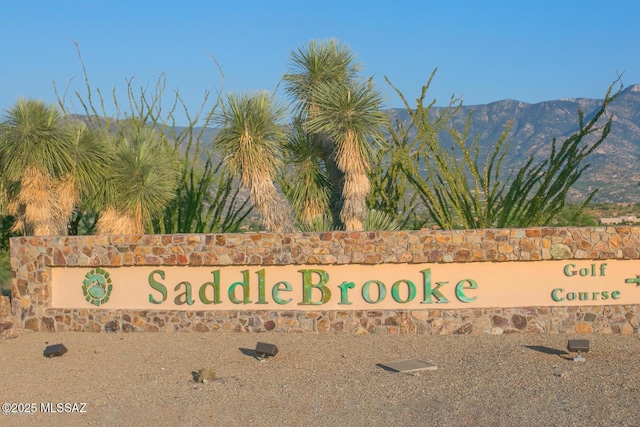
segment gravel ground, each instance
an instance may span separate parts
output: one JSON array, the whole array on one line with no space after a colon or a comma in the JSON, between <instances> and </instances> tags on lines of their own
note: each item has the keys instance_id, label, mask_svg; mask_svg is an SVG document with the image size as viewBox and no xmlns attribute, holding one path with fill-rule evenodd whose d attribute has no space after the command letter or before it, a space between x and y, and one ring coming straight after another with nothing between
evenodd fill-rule
<instances>
[{"instance_id":1,"label":"gravel ground","mask_svg":"<svg viewBox=\"0 0 640 427\"><path fill-rule=\"evenodd\" d=\"M1 341L0 402L34 405L37 414L0 414L0 425L93 426L340 426L640 426L640 337L616 335L570 336L566 335L430 336L275 334L213 333L142 333L138 334L32 333ZM379 364L406 359L419 359L438 365L436 370L402 374L384 369ZM568 338L588 338L592 347L585 363L574 362L565 351ZM276 344L280 353L264 362L257 359L252 352L258 341ZM216 368L217 380L197 384L192 373L212 365ZM47 345L63 343L69 351L61 357L45 358L42 353ZM65 409L85 410L81 413L41 413L48 402L56 410L59 403L79 404Z\"/></svg>"}]
</instances>

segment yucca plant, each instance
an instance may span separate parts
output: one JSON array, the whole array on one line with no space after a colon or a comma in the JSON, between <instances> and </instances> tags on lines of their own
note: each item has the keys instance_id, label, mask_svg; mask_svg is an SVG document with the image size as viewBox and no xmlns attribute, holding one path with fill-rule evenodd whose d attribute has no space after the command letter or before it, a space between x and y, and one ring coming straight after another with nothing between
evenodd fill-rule
<instances>
[{"instance_id":1,"label":"yucca plant","mask_svg":"<svg viewBox=\"0 0 640 427\"><path fill-rule=\"evenodd\" d=\"M318 93L317 88L323 84L346 84L356 79L361 68L349 46L335 39L323 41L312 40L306 45L291 52L289 70L283 78L286 93L294 99L298 116L305 117L317 108L315 97Z\"/></svg>"},{"instance_id":2,"label":"yucca plant","mask_svg":"<svg viewBox=\"0 0 640 427\"><path fill-rule=\"evenodd\" d=\"M162 134L153 128L132 123L130 127L123 128L119 137L115 142L115 151L112 164L108 166L110 173L105 183L103 207L97 225L99 234L143 234L152 220L159 215L174 197L179 175L179 164L174 152L168 145Z\"/></svg>"},{"instance_id":3,"label":"yucca plant","mask_svg":"<svg viewBox=\"0 0 640 427\"><path fill-rule=\"evenodd\" d=\"M343 228L340 219L340 212L342 208L342 202L343 174L337 166L334 154L336 144L326 134L309 132L306 122L318 109L315 97L318 93L318 87L324 84L347 84L356 79L361 68L349 46L335 39L320 41L312 40L307 44L291 52L289 71L283 78L286 93L291 97L294 103L296 117L302 124L317 157L316 161L320 164L323 171L329 182L329 207L332 218L332 228Z\"/></svg>"},{"instance_id":4,"label":"yucca plant","mask_svg":"<svg viewBox=\"0 0 640 427\"><path fill-rule=\"evenodd\" d=\"M215 146L221 155L226 166L249 191L251 201L261 215L263 227L268 231L279 232L291 232L295 230L294 218L289 205L274 184L275 177L282 167L282 151L286 136L282 124L285 114L285 109L275 101L272 94L262 91L256 93L230 94L219 112L215 117L215 121L221 128L215 139Z\"/></svg>"},{"instance_id":5,"label":"yucca plant","mask_svg":"<svg viewBox=\"0 0 640 427\"><path fill-rule=\"evenodd\" d=\"M367 211L366 199L371 189L368 175L370 171L372 152L371 142L381 138L380 129L388 122L388 117L380 108L382 104L381 95L375 89L371 80L364 82L353 82L348 85L325 83L318 86L314 97L318 110L309 115L306 123L310 133L322 133L328 135L335 145L333 153L337 166L344 176L341 190L342 198L342 206L339 218L347 231L363 230Z\"/></svg>"},{"instance_id":6,"label":"yucca plant","mask_svg":"<svg viewBox=\"0 0 640 427\"><path fill-rule=\"evenodd\" d=\"M329 213L329 199L331 191L331 183L318 159L321 155L319 147L313 143L312 138L304 129L300 120L295 120L291 127L290 136L285 148L287 168L284 175L277 175L278 182L290 203L301 227L307 228L319 222L324 223L324 217ZM331 228L332 221L329 216L329 224L327 229Z\"/></svg>"},{"instance_id":7,"label":"yucca plant","mask_svg":"<svg viewBox=\"0 0 640 427\"><path fill-rule=\"evenodd\" d=\"M368 177L370 149L366 146L376 134L380 125L386 118L379 110L382 100L370 81L362 82L358 75L361 67L355 60L355 56L346 44L333 40L317 42L312 40L305 46L291 53L290 72L284 75L285 90L294 100L298 119L303 123L303 130L307 133L310 144L316 148L316 159L330 183L329 207L333 218L333 227L351 230L362 230L366 212L366 196L370 190Z\"/></svg>"},{"instance_id":8,"label":"yucca plant","mask_svg":"<svg viewBox=\"0 0 640 427\"><path fill-rule=\"evenodd\" d=\"M74 210L83 197L95 192L98 184L103 180L108 156L108 149L102 136L83 124L64 115L55 107L34 99L20 99L12 109L8 110L0 126L0 155L4 171L3 180L8 201L7 205L8 213L16 217L14 229L23 231L28 235L66 235L69 221Z\"/></svg>"},{"instance_id":9,"label":"yucca plant","mask_svg":"<svg viewBox=\"0 0 640 427\"><path fill-rule=\"evenodd\" d=\"M315 217L310 221L300 224L300 230L303 232L313 232L334 231L341 230L333 225L333 221L331 217L327 215L322 215L324 216Z\"/></svg>"},{"instance_id":10,"label":"yucca plant","mask_svg":"<svg viewBox=\"0 0 640 427\"><path fill-rule=\"evenodd\" d=\"M205 135L221 99L219 94L212 97L210 89L205 91L202 102L196 110L189 110L176 89L172 97L166 97L166 75L161 73L154 86L137 88L133 78L127 80L125 99L118 99L115 87L112 91L112 104L108 103L99 88L92 88L78 44L74 42L84 77L85 92L76 91L69 99L66 92L60 96L57 91L58 103L66 114L76 113L74 105L79 104L81 113L92 128L99 128L117 139L121 136L122 129L132 124L154 128L165 138L167 143L180 158L180 173L174 199L164 204L164 210L153 219L145 231L159 233L230 232L237 231L252 210L245 198L238 197L238 188L230 174L222 171L220 161L213 156L210 140L205 140ZM73 228L79 232L94 232L97 215L97 203L89 203L85 210L75 212ZM187 119L180 127L175 117L181 111ZM111 212L104 216L122 216L119 208L118 213ZM217 62L213 59L220 76L224 77Z\"/></svg>"},{"instance_id":11,"label":"yucca plant","mask_svg":"<svg viewBox=\"0 0 640 427\"><path fill-rule=\"evenodd\" d=\"M364 224L364 229L368 231L396 231L401 229L395 217L385 212L374 210L369 210Z\"/></svg>"}]
</instances>

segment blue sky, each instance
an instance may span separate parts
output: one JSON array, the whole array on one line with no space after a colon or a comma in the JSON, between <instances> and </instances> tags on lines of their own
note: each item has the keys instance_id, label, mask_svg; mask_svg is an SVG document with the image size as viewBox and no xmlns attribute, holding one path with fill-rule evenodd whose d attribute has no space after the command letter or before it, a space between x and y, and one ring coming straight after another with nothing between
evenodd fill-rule
<instances>
[{"instance_id":1,"label":"blue sky","mask_svg":"<svg viewBox=\"0 0 640 427\"><path fill-rule=\"evenodd\" d=\"M363 75L374 77L390 108L402 105L384 81L385 75L410 99L415 99L435 67L439 68L428 97L446 105L451 95L462 96L465 105L483 104L509 98L531 103L562 98L602 98L610 83L622 72L625 86L640 83L640 3L635 0L591 1L556 0L520 1L396 1L325 0L321 2L291 1L130 1L4 0L0 14L1 65L0 70L0 111L10 108L19 97L32 97L55 103L53 82L66 94L85 90L82 69L73 41L78 42L91 85L108 96L114 88L122 104L127 80L133 77L133 87L153 86L162 72L166 77L166 98L177 88L190 112L197 110L207 89L222 88L225 93L263 89L274 90L288 68L290 52L313 39L337 38L350 46L364 67ZM224 75L222 79L212 57L218 62Z\"/></svg>"}]
</instances>

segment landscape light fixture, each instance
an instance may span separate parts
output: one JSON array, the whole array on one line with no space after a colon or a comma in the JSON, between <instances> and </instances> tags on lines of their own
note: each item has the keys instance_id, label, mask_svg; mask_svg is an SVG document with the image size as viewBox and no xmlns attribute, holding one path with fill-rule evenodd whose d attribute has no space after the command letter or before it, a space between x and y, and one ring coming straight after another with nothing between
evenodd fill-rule
<instances>
[{"instance_id":1,"label":"landscape light fixture","mask_svg":"<svg viewBox=\"0 0 640 427\"><path fill-rule=\"evenodd\" d=\"M67 352L67 351L66 347L62 344L54 344L56 345L51 345L46 347L44 351L44 356L49 358L62 356L63 354Z\"/></svg>"},{"instance_id":2,"label":"landscape light fixture","mask_svg":"<svg viewBox=\"0 0 640 427\"><path fill-rule=\"evenodd\" d=\"M568 339L567 349L571 352L575 352L576 356L572 359L576 362L584 362L586 359L580 354L589 352L589 341L585 339Z\"/></svg>"},{"instance_id":3,"label":"landscape light fixture","mask_svg":"<svg viewBox=\"0 0 640 427\"><path fill-rule=\"evenodd\" d=\"M256 346L255 352L260 359L265 359L271 356L275 356L279 351L276 345L260 342L258 342Z\"/></svg>"}]
</instances>

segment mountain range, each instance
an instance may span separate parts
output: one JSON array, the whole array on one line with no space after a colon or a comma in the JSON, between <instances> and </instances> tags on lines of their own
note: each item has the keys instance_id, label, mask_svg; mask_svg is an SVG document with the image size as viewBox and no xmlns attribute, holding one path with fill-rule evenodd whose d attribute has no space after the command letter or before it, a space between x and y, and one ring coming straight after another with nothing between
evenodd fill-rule
<instances>
[{"instance_id":1,"label":"mountain range","mask_svg":"<svg viewBox=\"0 0 640 427\"><path fill-rule=\"evenodd\" d=\"M554 100L531 104L509 99L482 105L462 106L452 120L452 124L459 130L463 130L468 115L472 113L469 135L471 142L477 137L480 149L480 161L484 160L484 155L491 150L510 121L511 127L507 138L509 149L500 169L507 175L510 171L517 171L532 155L537 160L548 157L554 137L559 145L579 128L579 111L583 111L586 122L601 107L603 99L578 98ZM582 202L593 190L598 190L591 202L598 203L640 203L640 83L625 88L607 108L603 119L612 118L611 132L603 143L584 160L589 166L569 193L570 201ZM409 115L405 109L390 109L386 111L392 120L409 121ZM213 140L216 130L207 128L202 136L204 141ZM431 111L434 117L443 111L443 107L432 107ZM445 134L439 141L445 146L452 143ZM584 138L583 143L593 143L596 137Z\"/></svg>"},{"instance_id":2,"label":"mountain range","mask_svg":"<svg viewBox=\"0 0 640 427\"><path fill-rule=\"evenodd\" d=\"M533 155L536 159L548 158L554 137L558 145L579 128L579 110L583 111L586 122L601 107L603 100L579 98L548 101L532 104L511 100L503 100L484 105L462 106L451 122L457 129L463 130L468 115L472 113L469 135L472 142L477 136L482 160L495 143L511 120L511 126L508 136L509 150L502 166L502 171L517 170ZM569 196L572 201L584 200L592 190L597 189L593 202L606 203L640 203L640 168L636 169L640 164L640 83L625 88L607 108L605 114L606 118L612 117L611 132L600 146L584 160L589 166L572 189ZM409 117L406 109L393 109L388 111L393 120L407 121ZM442 108L432 107L432 114L437 115L442 112ZM583 140L587 143L595 141L594 136ZM447 138L441 138L441 144L447 145Z\"/></svg>"}]
</instances>

